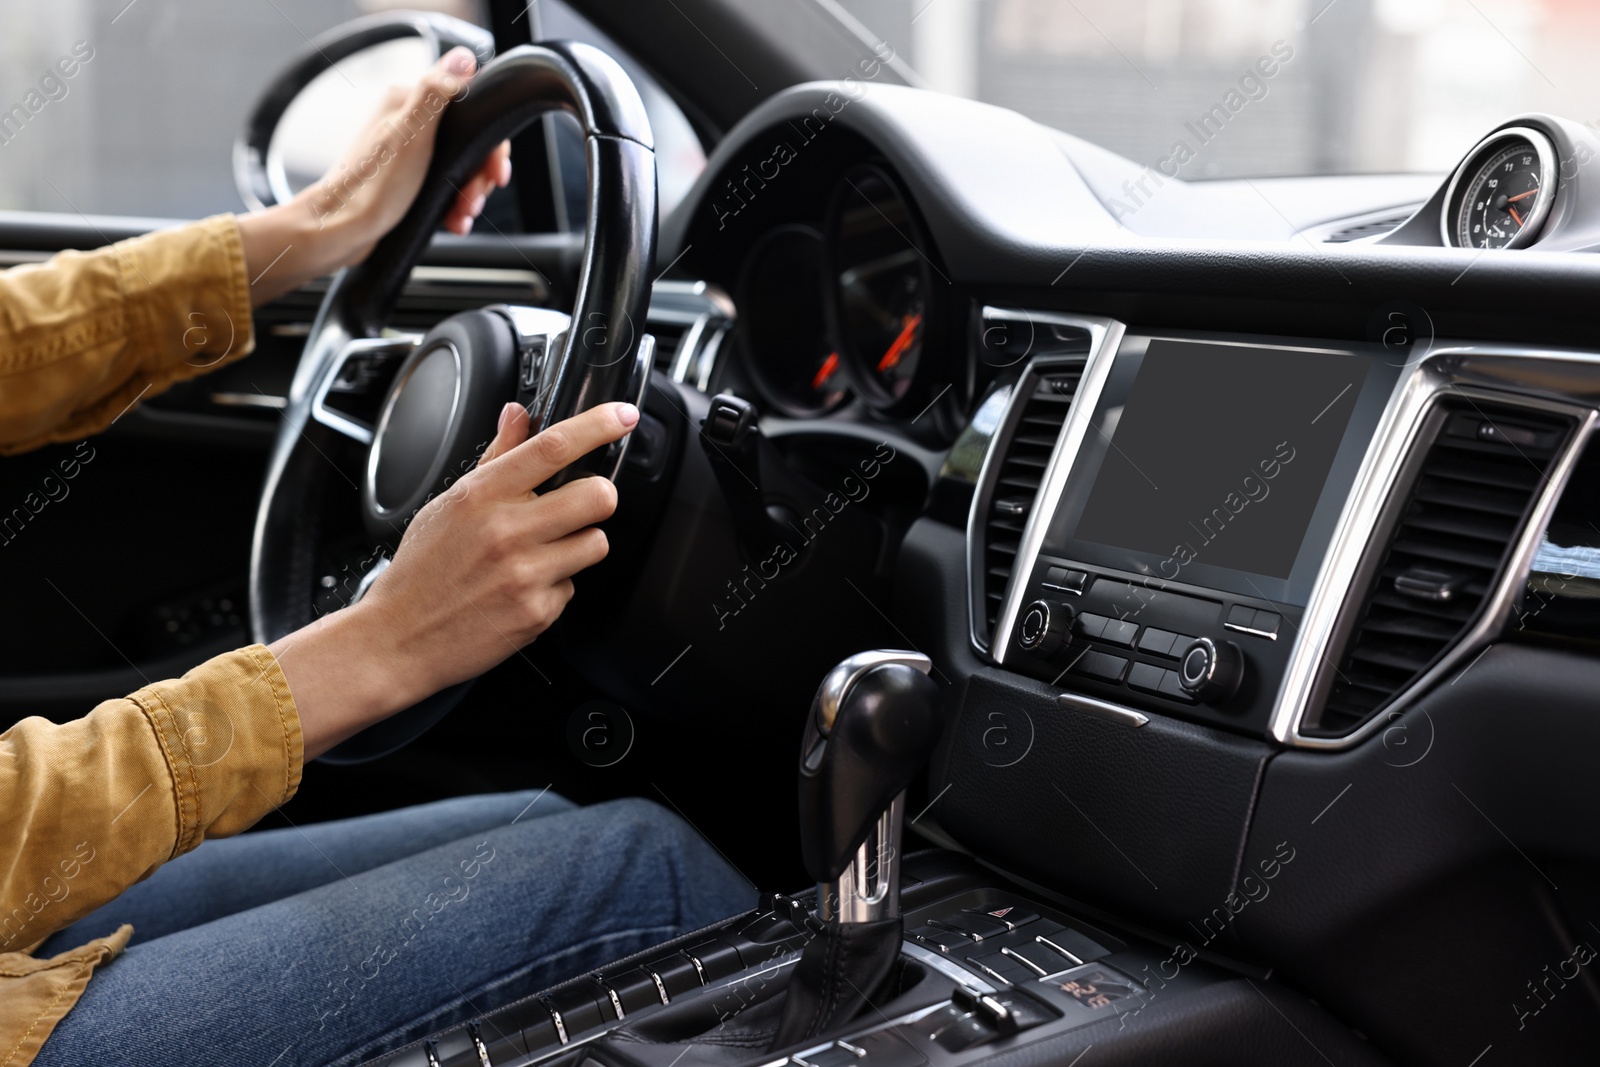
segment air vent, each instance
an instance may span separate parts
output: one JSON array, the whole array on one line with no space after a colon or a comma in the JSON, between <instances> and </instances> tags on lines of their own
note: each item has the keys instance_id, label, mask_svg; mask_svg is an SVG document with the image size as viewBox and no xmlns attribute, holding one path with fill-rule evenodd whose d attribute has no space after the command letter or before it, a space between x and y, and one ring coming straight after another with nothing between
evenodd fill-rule
<instances>
[{"instance_id":1,"label":"air vent","mask_svg":"<svg viewBox=\"0 0 1600 1067\"><path fill-rule=\"evenodd\" d=\"M1012 403L1020 408L1010 426L996 443L980 553L982 600L983 638L992 640L1006 588L1014 567L1027 520L1034 506L1046 468L1069 410L1083 370L1082 360L1037 362L1025 375L1019 387L1028 391Z\"/></svg>"},{"instance_id":2,"label":"air vent","mask_svg":"<svg viewBox=\"0 0 1600 1067\"><path fill-rule=\"evenodd\" d=\"M731 300L721 290L702 281L659 281L654 284L648 314L648 328L656 337L655 369L703 390L709 387L721 342L733 323L735 315Z\"/></svg>"},{"instance_id":3,"label":"air vent","mask_svg":"<svg viewBox=\"0 0 1600 1067\"><path fill-rule=\"evenodd\" d=\"M1423 440L1429 441L1340 657L1319 722L1305 732L1314 736L1343 736L1370 720L1446 655L1480 615L1506 567L1512 547L1573 425L1570 420L1545 412L1467 400L1441 403L1430 417Z\"/></svg>"},{"instance_id":4,"label":"air vent","mask_svg":"<svg viewBox=\"0 0 1600 1067\"><path fill-rule=\"evenodd\" d=\"M1395 230L1409 219L1416 210L1412 207L1399 212L1367 218L1359 222L1337 229L1323 239L1324 243L1346 243L1362 239L1380 236Z\"/></svg>"}]
</instances>

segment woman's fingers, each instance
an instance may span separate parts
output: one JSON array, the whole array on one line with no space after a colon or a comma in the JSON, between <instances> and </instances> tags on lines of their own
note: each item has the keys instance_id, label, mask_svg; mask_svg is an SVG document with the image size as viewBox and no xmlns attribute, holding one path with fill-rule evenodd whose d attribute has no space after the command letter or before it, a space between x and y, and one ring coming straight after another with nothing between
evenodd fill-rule
<instances>
[{"instance_id":1,"label":"woman's fingers","mask_svg":"<svg viewBox=\"0 0 1600 1067\"><path fill-rule=\"evenodd\" d=\"M590 409L548 428L512 449L485 471L499 493L511 495L530 491L573 462L597 448L620 439L633 429L639 418L638 409L631 403L607 403Z\"/></svg>"},{"instance_id":2,"label":"woman's fingers","mask_svg":"<svg viewBox=\"0 0 1600 1067\"><path fill-rule=\"evenodd\" d=\"M445 220L445 227L454 233L463 234L470 232L474 221L481 213L488 196L496 187L504 187L509 184L511 170L509 141L502 141L488 156L476 174L460 188L457 198Z\"/></svg>"},{"instance_id":3,"label":"woman's fingers","mask_svg":"<svg viewBox=\"0 0 1600 1067\"><path fill-rule=\"evenodd\" d=\"M537 543L555 542L577 531L608 519L616 511L617 489L608 479L597 477L583 477L570 482L551 492L537 497L529 513L529 535Z\"/></svg>"},{"instance_id":4,"label":"woman's fingers","mask_svg":"<svg viewBox=\"0 0 1600 1067\"><path fill-rule=\"evenodd\" d=\"M503 407L498 420L496 434L477 462L477 466L481 468L526 440L530 421L528 412L520 403L511 402Z\"/></svg>"},{"instance_id":5,"label":"woman's fingers","mask_svg":"<svg viewBox=\"0 0 1600 1067\"><path fill-rule=\"evenodd\" d=\"M552 583L571 578L575 574L602 561L608 553L609 545L605 533L598 528L590 527L568 535L543 547L547 554L541 561L542 565L548 568Z\"/></svg>"}]
</instances>

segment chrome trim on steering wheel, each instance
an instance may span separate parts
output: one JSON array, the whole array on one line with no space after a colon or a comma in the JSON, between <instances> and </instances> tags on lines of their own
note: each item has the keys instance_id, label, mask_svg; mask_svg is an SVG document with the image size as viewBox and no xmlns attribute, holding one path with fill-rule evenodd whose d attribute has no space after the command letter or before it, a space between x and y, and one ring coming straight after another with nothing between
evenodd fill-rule
<instances>
[{"instance_id":1,"label":"chrome trim on steering wheel","mask_svg":"<svg viewBox=\"0 0 1600 1067\"><path fill-rule=\"evenodd\" d=\"M339 381L352 357L365 355L408 356L421 340L421 334L406 334L399 337L349 339L334 357L324 375L319 379L311 406L311 417L323 425L338 432L364 446L372 444L374 437L373 427L326 406L328 394Z\"/></svg>"}]
</instances>

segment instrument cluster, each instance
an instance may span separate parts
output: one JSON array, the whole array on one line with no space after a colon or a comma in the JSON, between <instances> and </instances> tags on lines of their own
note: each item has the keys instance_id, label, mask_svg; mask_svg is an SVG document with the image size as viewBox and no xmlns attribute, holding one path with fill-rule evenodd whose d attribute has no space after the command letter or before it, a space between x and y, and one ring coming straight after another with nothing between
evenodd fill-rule
<instances>
[{"instance_id":1,"label":"instrument cluster","mask_svg":"<svg viewBox=\"0 0 1600 1067\"><path fill-rule=\"evenodd\" d=\"M741 317L742 361L763 397L780 412L795 417L815 417L834 411L855 397L879 413L891 415L916 410L927 405L935 362L928 351L944 307L938 298L945 278L931 256L932 246L898 180L880 166L865 164L843 173L830 193L821 225L789 224L770 230L749 250L741 269L736 297Z\"/></svg>"}]
</instances>

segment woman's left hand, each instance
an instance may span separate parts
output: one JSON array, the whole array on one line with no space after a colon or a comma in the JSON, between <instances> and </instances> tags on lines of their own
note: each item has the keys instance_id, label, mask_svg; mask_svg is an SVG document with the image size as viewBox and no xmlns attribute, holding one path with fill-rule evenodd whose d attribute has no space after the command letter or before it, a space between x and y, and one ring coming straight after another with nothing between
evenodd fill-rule
<instances>
[{"instance_id":1,"label":"woman's left hand","mask_svg":"<svg viewBox=\"0 0 1600 1067\"><path fill-rule=\"evenodd\" d=\"M465 94L478 67L471 50L457 47L445 55L410 88L396 87L356 141L324 177L285 204L238 218L254 305L259 306L314 278L363 260L378 240L400 221L418 193L430 163L440 117L449 101ZM444 220L443 227L457 234L468 233L493 189L510 183L510 142L503 142L490 152L477 173L459 189L457 198Z\"/></svg>"}]
</instances>

